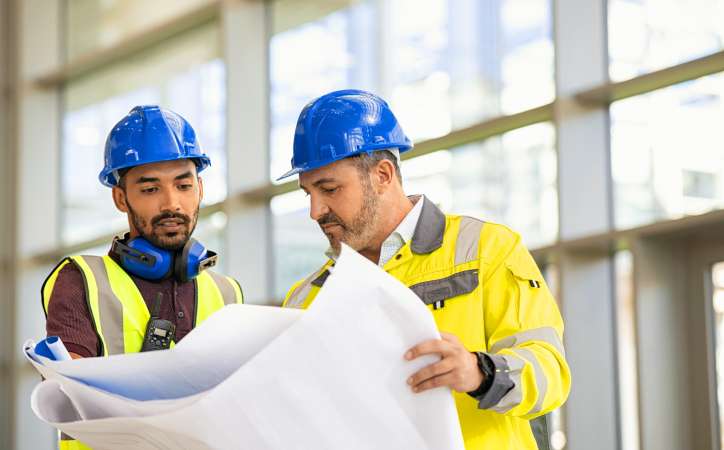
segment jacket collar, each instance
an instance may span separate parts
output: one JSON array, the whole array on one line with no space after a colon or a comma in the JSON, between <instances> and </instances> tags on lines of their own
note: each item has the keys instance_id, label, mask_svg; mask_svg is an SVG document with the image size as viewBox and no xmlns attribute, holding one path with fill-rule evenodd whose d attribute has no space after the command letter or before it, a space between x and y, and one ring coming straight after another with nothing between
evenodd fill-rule
<instances>
[{"instance_id":1,"label":"jacket collar","mask_svg":"<svg viewBox=\"0 0 724 450\"><path fill-rule=\"evenodd\" d=\"M442 246L443 238L446 222L446 218L444 214L434 203L424 195L422 209L411 243L411 248L414 253L419 254L425 254L433 252Z\"/></svg>"}]
</instances>

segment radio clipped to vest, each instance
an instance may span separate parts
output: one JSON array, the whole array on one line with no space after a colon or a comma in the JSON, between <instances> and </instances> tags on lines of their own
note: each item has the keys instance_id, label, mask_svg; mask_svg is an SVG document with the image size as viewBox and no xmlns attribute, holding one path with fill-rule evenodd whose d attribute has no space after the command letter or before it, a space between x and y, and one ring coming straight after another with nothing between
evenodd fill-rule
<instances>
[{"instance_id":1,"label":"radio clipped to vest","mask_svg":"<svg viewBox=\"0 0 724 450\"><path fill-rule=\"evenodd\" d=\"M153 307L150 318L147 325L141 350L143 352L168 349L175 338L176 325L171 322L160 318L160 308L163 295L159 293L156 298Z\"/></svg>"},{"instance_id":2,"label":"radio clipped to vest","mask_svg":"<svg viewBox=\"0 0 724 450\"><path fill-rule=\"evenodd\" d=\"M117 237L113 240L112 252L119 256L122 267L127 271L142 278L155 281L173 276L178 282L186 282L196 277L200 272L216 265L218 256L215 252L208 250L195 239L190 238L183 247L177 250L169 250L156 247L143 237L136 237L125 242Z\"/></svg>"}]
</instances>

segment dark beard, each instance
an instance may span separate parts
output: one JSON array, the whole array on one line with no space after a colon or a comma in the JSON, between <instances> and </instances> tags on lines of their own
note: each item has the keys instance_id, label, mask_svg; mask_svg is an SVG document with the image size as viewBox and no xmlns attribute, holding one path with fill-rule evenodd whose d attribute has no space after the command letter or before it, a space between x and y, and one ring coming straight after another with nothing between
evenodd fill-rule
<instances>
[{"instance_id":1,"label":"dark beard","mask_svg":"<svg viewBox=\"0 0 724 450\"><path fill-rule=\"evenodd\" d=\"M165 212L156 216L151 219L152 232L149 234L144 231L148 223L133 210L130 203L126 202L128 207L130 217L135 227L141 236L157 248L174 251L183 247L189 239L195 229L197 223L199 207L197 207L192 218L185 214L177 213ZM170 239L167 236L159 235L153 231L159 222L166 219L178 219L182 220L187 229L175 234Z\"/></svg>"}]
</instances>

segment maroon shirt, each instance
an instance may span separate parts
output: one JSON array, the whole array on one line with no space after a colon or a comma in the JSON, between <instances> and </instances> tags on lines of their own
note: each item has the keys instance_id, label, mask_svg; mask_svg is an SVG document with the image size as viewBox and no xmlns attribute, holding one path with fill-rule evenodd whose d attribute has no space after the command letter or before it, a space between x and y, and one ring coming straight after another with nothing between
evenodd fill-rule
<instances>
[{"instance_id":1,"label":"maroon shirt","mask_svg":"<svg viewBox=\"0 0 724 450\"><path fill-rule=\"evenodd\" d=\"M76 265L71 262L60 270L48 304L46 330L47 336L59 336L69 351L84 357L100 356L100 342L94 329L91 314L86 299L83 277ZM173 279L154 281L147 280L128 273L138 288L148 308L152 310L154 301L158 293L163 293L163 299L159 315L161 319L169 320L176 325L176 343L186 336L192 329L195 315L195 307L196 287L193 281L179 283ZM115 255L110 255L114 260L119 261Z\"/></svg>"}]
</instances>

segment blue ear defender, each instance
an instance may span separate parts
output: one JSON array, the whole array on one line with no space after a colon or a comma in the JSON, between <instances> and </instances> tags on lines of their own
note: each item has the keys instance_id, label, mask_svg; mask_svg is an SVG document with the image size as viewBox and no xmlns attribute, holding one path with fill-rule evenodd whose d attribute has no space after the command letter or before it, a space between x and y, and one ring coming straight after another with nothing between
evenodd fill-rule
<instances>
[{"instance_id":1,"label":"blue ear defender","mask_svg":"<svg viewBox=\"0 0 724 450\"><path fill-rule=\"evenodd\" d=\"M125 243L116 237L111 250L119 256L122 267L127 271L142 278L150 280L159 280L173 276L178 282L186 282L196 277L200 272L216 265L218 256L215 252L208 250L195 239L189 239L181 249L173 251L158 248L142 237L137 237Z\"/></svg>"},{"instance_id":2,"label":"blue ear defender","mask_svg":"<svg viewBox=\"0 0 724 450\"><path fill-rule=\"evenodd\" d=\"M215 252L208 250L196 240L191 238L187 242L175 257L174 270L174 274L177 280L181 282L186 282L196 277L200 272L216 265L218 256Z\"/></svg>"},{"instance_id":3,"label":"blue ear defender","mask_svg":"<svg viewBox=\"0 0 724 450\"><path fill-rule=\"evenodd\" d=\"M142 278L150 280L159 280L170 276L173 270L173 255L171 251L155 247L148 241L141 237L129 240L126 244L117 238L113 241L112 251L119 256L122 267L127 271Z\"/></svg>"}]
</instances>

